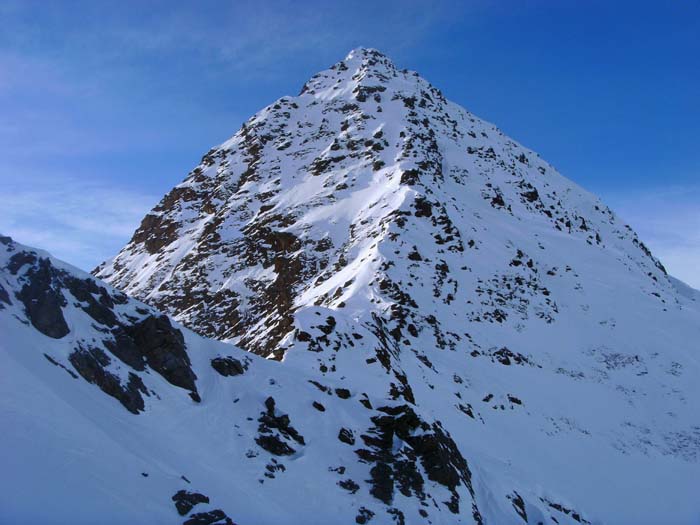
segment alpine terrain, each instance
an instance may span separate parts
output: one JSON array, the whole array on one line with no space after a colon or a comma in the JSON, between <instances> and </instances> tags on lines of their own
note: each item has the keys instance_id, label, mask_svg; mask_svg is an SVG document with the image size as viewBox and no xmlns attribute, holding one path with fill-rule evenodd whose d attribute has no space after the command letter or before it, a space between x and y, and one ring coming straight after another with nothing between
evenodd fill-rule
<instances>
[{"instance_id":1,"label":"alpine terrain","mask_svg":"<svg viewBox=\"0 0 700 525\"><path fill-rule=\"evenodd\" d=\"M0 416L3 420L0 504L1 523L228 524L697 524L700 520L700 293L671 278L633 231L601 201L561 175L538 155L454 103L415 72L400 69L377 50L360 49L308 80L297 97L284 96L249 119L231 139L209 151L195 169L150 211L123 250L90 275L5 237L0 238Z\"/></svg>"}]
</instances>

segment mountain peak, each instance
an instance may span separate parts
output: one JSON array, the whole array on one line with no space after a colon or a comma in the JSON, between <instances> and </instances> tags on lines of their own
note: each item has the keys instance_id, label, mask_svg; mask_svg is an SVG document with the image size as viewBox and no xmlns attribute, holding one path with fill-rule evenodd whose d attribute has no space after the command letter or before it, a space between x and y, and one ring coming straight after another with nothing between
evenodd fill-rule
<instances>
[{"instance_id":1,"label":"mountain peak","mask_svg":"<svg viewBox=\"0 0 700 525\"><path fill-rule=\"evenodd\" d=\"M388 56L383 53L375 48L360 46L353 49L349 51L344 60L345 61L350 61L356 59L366 59L370 57L377 59L384 59L388 60Z\"/></svg>"},{"instance_id":2,"label":"mountain peak","mask_svg":"<svg viewBox=\"0 0 700 525\"><path fill-rule=\"evenodd\" d=\"M368 48L357 48L350 51L346 57L329 68L314 75L303 87L301 94L312 94L320 98L331 98L358 90L366 90L378 86L391 91L418 91L422 89L434 89L429 83L414 72L406 70L399 70L389 58L376 49Z\"/></svg>"},{"instance_id":3,"label":"mountain peak","mask_svg":"<svg viewBox=\"0 0 700 525\"><path fill-rule=\"evenodd\" d=\"M373 48L368 48L360 47L351 50L341 63L345 64L348 68L356 72L361 71L394 72L398 69L390 58L378 50Z\"/></svg>"},{"instance_id":4,"label":"mountain peak","mask_svg":"<svg viewBox=\"0 0 700 525\"><path fill-rule=\"evenodd\" d=\"M378 286L392 266L406 266L401 282L418 271L412 266L425 259L419 252L433 250L427 260L453 260L448 267L471 268L479 264L465 255L483 244L508 267L546 248L545 239L565 233L572 242L583 242L613 258L624 252L650 292L664 297L673 292L663 269L637 237L594 197L561 176L536 154L502 134L497 128L444 99L443 94L415 73L399 70L386 57L373 49L357 48L344 60L310 78L299 97L285 97L261 111L228 141L208 153L197 168L146 216L131 241L114 260L99 269L98 275L143 300L152 302L205 335L234 341L252 351L281 358L292 343L298 312L312 306L353 309L366 315L368 295L385 309L395 301ZM552 320L558 307L539 270L536 274L537 315ZM485 300L480 308L466 296L470 309L469 319L502 319L503 310ZM462 289L483 290L482 280L494 278L477 273L465 278ZM532 224L523 241L507 232ZM562 260L557 265L574 268L576 261ZM549 258L540 264L542 270L555 264ZM433 276L444 288L447 276ZM489 276L494 272L489 262L483 269ZM448 305L456 294L445 292ZM536 247L523 248L539 237ZM338 280L355 284L340 287ZM535 311L514 316L529 317Z\"/></svg>"}]
</instances>

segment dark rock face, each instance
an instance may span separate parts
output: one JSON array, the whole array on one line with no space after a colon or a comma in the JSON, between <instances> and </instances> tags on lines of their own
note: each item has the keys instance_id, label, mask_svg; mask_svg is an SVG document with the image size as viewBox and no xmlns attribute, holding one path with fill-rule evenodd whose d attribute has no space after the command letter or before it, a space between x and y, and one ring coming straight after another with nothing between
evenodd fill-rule
<instances>
[{"instance_id":1,"label":"dark rock face","mask_svg":"<svg viewBox=\"0 0 700 525\"><path fill-rule=\"evenodd\" d=\"M112 339L107 339L103 341L106 348L114 355L126 364L138 371L144 371L147 365L173 385L190 391L190 397L197 402L200 400L195 383L196 377L191 368L191 363L185 348L184 338L181 332L172 326L167 316L149 315L140 321L130 325L119 323L112 331Z\"/></svg>"},{"instance_id":2,"label":"dark rock face","mask_svg":"<svg viewBox=\"0 0 700 525\"><path fill-rule=\"evenodd\" d=\"M191 363L186 351L182 333L172 326L167 316L157 316L151 315L138 322L130 325L120 324L112 331L113 339L104 341L105 346L117 357L126 364L139 371L143 371L147 365L161 375L169 382L174 385L188 390L194 394L198 394L195 382L196 376L191 368Z\"/></svg>"},{"instance_id":3,"label":"dark rock face","mask_svg":"<svg viewBox=\"0 0 700 525\"><path fill-rule=\"evenodd\" d=\"M111 327L115 326L118 322L115 314L113 310L115 303L124 302L126 298L120 295L116 297L112 297L103 286L99 286L93 279L77 279L62 271L59 279L75 298L81 302L80 308L96 322L99 324ZM94 296L99 296L98 300Z\"/></svg>"},{"instance_id":4,"label":"dark rock face","mask_svg":"<svg viewBox=\"0 0 700 525\"><path fill-rule=\"evenodd\" d=\"M217 509L207 512L192 514L189 519L182 523L184 525L236 525L221 509Z\"/></svg>"},{"instance_id":5,"label":"dark rock face","mask_svg":"<svg viewBox=\"0 0 700 525\"><path fill-rule=\"evenodd\" d=\"M365 508L366 507L361 507L358 511L355 521L358 524L363 525L369 522L373 518L375 513L370 510Z\"/></svg>"},{"instance_id":6,"label":"dark rock face","mask_svg":"<svg viewBox=\"0 0 700 525\"><path fill-rule=\"evenodd\" d=\"M260 424L258 429L259 435L255 441L262 448L275 455L292 455L297 451L288 444L292 440L301 445L305 445L304 439L291 424L289 416L285 414L279 416L275 415L275 400L269 396L265 402L266 409L258 420Z\"/></svg>"},{"instance_id":7,"label":"dark rock face","mask_svg":"<svg viewBox=\"0 0 700 525\"><path fill-rule=\"evenodd\" d=\"M0 309L3 309L4 307L3 303L7 305L11 305L11 301L8 293L2 285L0 283Z\"/></svg>"},{"instance_id":8,"label":"dark rock face","mask_svg":"<svg viewBox=\"0 0 700 525\"><path fill-rule=\"evenodd\" d=\"M12 256L7 269L15 276L23 267L28 266L25 274L20 277L24 284L17 296L23 303L28 317L34 326L45 335L54 338L61 338L68 334L69 330L61 309L68 304L62 290L66 290L80 302L76 304L98 324L113 327L118 323L113 310L115 304L123 304L127 299L122 293L110 295L104 287L99 285L92 279L81 279L53 266L49 259L40 257L33 253L22 251Z\"/></svg>"},{"instance_id":9,"label":"dark rock face","mask_svg":"<svg viewBox=\"0 0 700 525\"><path fill-rule=\"evenodd\" d=\"M118 377L103 369L112 361L102 350L95 348L85 349L81 348L73 352L69 357L70 362L82 377L90 383L95 384L104 392L120 401L125 408L136 415L145 408L142 394L148 395L148 392L139 376L130 372L127 384L123 385Z\"/></svg>"},{"instance_id":10,"label":"dark rock face","mask_svg":"<svg viewBox=\"0 0 700 525\"><path fill-rule=\"evenodd\" d=\"M120 292L110 292L91 278L81 278L54 266L49 258L39 257L35 252L19 251L9 259L7 269L22 285L16 296L23 304L27 317L34 327L44 335L57 339L65 337L70 331L63 314L69 299L74 298L72 306L84 312L99 331L107 336L101 341L106 350L137 372L144 372L148 366L174 385L188 390L195 401L199 400L193 372L182 333L171 324L167 316L136 309L142 314L149 314L139 320L132 317L118 318L116 307L127 303L128 298ZM68 360L82 377L122 403L131 412L136 414L144 410L143 394L148 392L138 374L130 372L125 386L115 374L103 369L112 361L106 352L92 344L78 344ZM4 301L9 305L9 297L4 288L0 288L0 307Z\"/></svg>"},{"instance_id":11,"label":"dark rock face","mask_svg":"<svg viewBox=\"0 0 700 525\"><path fill-rule=\"evenodd\" d=\"M291 447L279 437L275 435L261 434L255 440L259 446L272 454L279 456L285 456L294 454L297 451Z\"/></svg>"},{"instance_id":12,"label":"dark rock face","mask_svg":"<svg viewBox=\"0 0 700 525\"><path fill-rule=\"evenodd\" d=\"M195 383L196 376L191 369L191 362L185 350L184 338L181 332L172 326L167 316L162 315L157 317L153 316L146 317L143 321L124 328L141 352L145 361L149 366L160 374L173 385L195 392L197 391Z\"/></svg>"},{"instance_id":13,"label":"dark rock face","mask_svg":"<svg viewBox=\"0 0 700 525\"><path fill-rule=\"evenodd\" d=\"M225 377L241 375L245 372L245 367L239 360L232 357L218 357L211 360L211 366L221 375Z\"/></svg>"},{"instance_id":14,"label":"dark rock face","mask_svg":"<svg viewBox=\"0 0 700 525\"><path fill-rule=\"evenodd\" d=\"M358 484L351 479L347 479L339 482L338 481L338 485L352 494L355 494L359 489L360 488Z\"/></svg>"},{"instance_id":15,"label":"dark rock face","mask_svg":"<svg viewBox=\"0 0 700 525\"><path fill-rule=\"evenodd\" d=\"M374 464L370 471L371 479L367 481L371 484L370 494L389 506L392 502L395 486L398 482L400 492L409 497L413 495L424 497L423 485L424 481L422 476L416 467L417 455L411 450L402 450L398 455L393 452L394 435L400 438L407 436L420 426L421 421L410 407L406 405L395 409L389 408L393 415L374 416L371 421L376 425L360 437L369 449L359 449L355 452L364 461Z\"/></svg>"},{"instance_id":16,"label":"dark rock face","mask_svg":"<svg viewBox=\"0 0 700 525\"><path fill-rule=\"evenodd\" d=\"M269 238L273 253L273 267L276 274L276 279L265 291L265 295L269 304L274 305L277 319L275 323L272 323L271 338L266 344L264 348L257 351L263 355L271 353L278 343L293 327L293 303L295 295L294 286L298 283L302 269L302 262L300 256L292 254L302 246L298 239L292 234L285 232L271 232Z\"/></svg>"},{"instance_id":17,"label":"dark rock face","mask_svg":"<svg viewBox=\"0 0 700 525\"><path fill-rule=\"evenodd\" d=\"M467 463L457 447L456 443L447 435L438 423L434 423L431 428L432 434L417 436L413 439L411 444L421 460L422 465L430 480L438 483L448 488L453 494L452 499L446 503L449 509L455 513L459 513L459 497L456 490L459 485L465 485L473 498L474 492L471 481L471 473ZM481 519L475 504L472 509L476 521L480 523Z\"/></svg>"},{"instance_id":18,"label":"dark rock face","mask_svg":"<svg viewBox=\"0 0 700 525\"><path fill-rule=\"evenodd\" d=\"M530 365L532 364L529 359L521 354L513 352L507 348L504 347L492 353L492 356L500 363L504 365L509 366L512 364L521 365Z\"/></svg>"},{"instance_id":19,"label":"dark rock face","mask_svg":"<svg viewBox=\"0 0 700 525\"><path fill-rule=\"evenodd\" d=\"M559 503L553 502L545 498L540 498L541 501L547 505L552 509L560 513L565 516L570 516L575 521L579 523L583 523L585 525L590 525L590 521L583 518L578 512Z\"/></svg>"},{"instance_id":20,"label":"dark rock face","mask_svg":"<svg viewBox=\"0 0 700 525\"><path fill-rule=\"evenodd\" d=\"M337 388L336 387L335 392L338 397L342 399L348 399L352 396L349 390L345 388Z\"/></svg>"},{"instance_id":21,"label":"dark rock face","mask_svg":"<svg viewBox=\"0 0 700 525\"><path fill-rule=\"evenodd\" d=\"M355 445L355 439L354 435L352 431L346 428L341 428L338 435L338 438L340 441L349 445Z\"/></svg>"},{"instance_id":22,"label":"dark rock face","mask_svg":"<svg viewBox=\"0 0 700 525\"><path fill-rule=\"evenodd\" d=\"M186 188L175 188L169 192L151 212L144 217L139 227L134 234L132 238L132 242L136 242L143 243L149 253L154 254L160 249L174 241L177 238L178 224L164 216L163 212L173 206L180 200L187 201L192 199L192 192Z\"/></svg>"},{"instance_id":23,"label":"dark rock face","mask_svg":"<svg viewBox=\"0 0 700 525\"><path fill-rule=\"evenodd\" d=\"M68 334L70 330L63 316L62 308L67 303L62 294L53 287L54 270L48 259L37 259L33 254L21 252L11 258L8 269L14 274L27 263L32 265L27 273L25 282L17 297L24 305L27 316L34 327L46 336L57 339L61 338Z\"/></svg>"},{"instance_id":24,"label":"dark rock face","mask_svg":"<svg viewBox=\"0 0 700 525\"><path fill-rule=\"evenodd\" d=\"M523 520L526 524L528 521L528 519L523 498L516 492L514 492L514 495L509 497L512 503L513 507L516 512Z\"/></svg>"},{"instance_id":25,"label":"dark rock face","mask_svg":"<svg viewBox=\"0 0 700 525\"><path fill-rule=\"evenodd\" d=\"M425 483L423 475L418 468L419 463L429 479L449 489L452 494L450 501L444 502L448 509L455 514L460 512L460 497L456 489L461 486L466 487L473 499L474 493L471 482L471 473L465 460L454 442L446 433L438 422L431 424L422 421L412 408L407 405L389 407L382 407L377 410L386 414L372 417L373 427L361 437L368 449L357 449L356 453L361 460L374 464L370 471L370 493L379 500L388 505L392 503L396 488L406 497L416 496L422 501L426 499L424 487ZM397 453L394 449L394 440L395 436L406 444ZM476 522L481 524L481 519L478 509L472 503L472 512Z\"/></svg>"},{"instance_id":26,"label":"dark rock face","mask_svg":"<svg viewBox=\"0 0 700 525\"><path fill-rule=\"evenodd\" d=\"M209 503L209 498L201 493L191 492L184 490L179 490L172 498L178 512L182 516L187 515L197 504L204 503Z\"/></svg>"}]
</instances>

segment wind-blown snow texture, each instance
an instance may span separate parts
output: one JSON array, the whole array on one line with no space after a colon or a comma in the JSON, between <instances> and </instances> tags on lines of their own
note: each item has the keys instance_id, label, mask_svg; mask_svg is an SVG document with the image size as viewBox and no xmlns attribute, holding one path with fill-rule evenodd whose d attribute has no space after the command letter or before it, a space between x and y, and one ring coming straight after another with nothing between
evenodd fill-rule
<instances>
[{"instance_id":1,"label":"wind-blown snow texture","mask_svg":"<svg viewBox=\"0 0 700 525\"><path fill-rule=\"evenodd\" d=\"M284 97L251 118L233 138L208 153L197 168L149 213L123 252L97 269L97 276L152 306L148 307L79 272L6 239L0 249L2 342L2 416L10 430L0 438L8 454L3 459L2 517L120 523L363 523L611 523L696 523L700 516L700 442L699 377L700 301L696 292L671 279L633 232L596 198L566 179L534 153L445 98L417 73L399 70L377 51L361 49L311 79L297 97ZM154 305L195 332L177 326L153 309ZM243 347L204 339L193 332Z\"/></svg>"}]
</instances>

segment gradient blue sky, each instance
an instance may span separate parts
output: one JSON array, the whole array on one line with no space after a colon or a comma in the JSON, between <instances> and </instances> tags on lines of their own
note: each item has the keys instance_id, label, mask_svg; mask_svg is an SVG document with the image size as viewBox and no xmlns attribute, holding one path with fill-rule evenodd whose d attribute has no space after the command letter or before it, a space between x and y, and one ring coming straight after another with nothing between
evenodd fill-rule
<instances>
[{"instance_id":1,"label":"gradient blue sky","mask_svg":"<svg viewBox=\"0 0 700 525\"><path fill-rule=\"evenodd\" d=\"M229 138L251 114L282 95L295 94L308 77L342 58L353 46L377 47L401 66L418 71L451 98L542 155L568 177L596 193L631 224L673 274L700 288L700 2L695 0L657 1L482 0L413 2L307 1L65 1L0 0L0 230L88 270L126 243L144 213L187 174L209 148Z\"/></svg>"}]
</instances>

